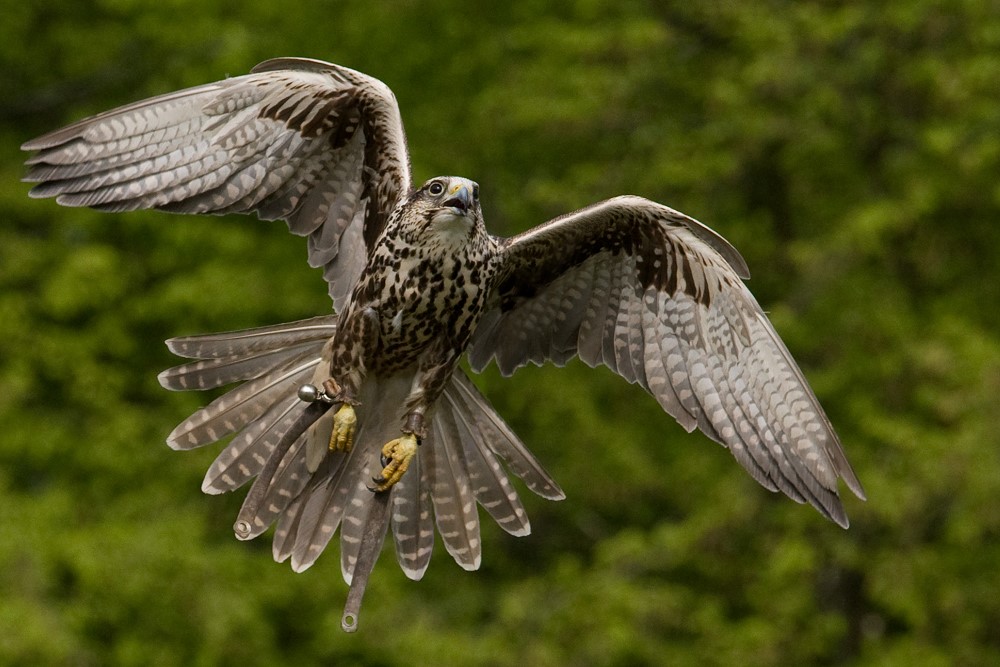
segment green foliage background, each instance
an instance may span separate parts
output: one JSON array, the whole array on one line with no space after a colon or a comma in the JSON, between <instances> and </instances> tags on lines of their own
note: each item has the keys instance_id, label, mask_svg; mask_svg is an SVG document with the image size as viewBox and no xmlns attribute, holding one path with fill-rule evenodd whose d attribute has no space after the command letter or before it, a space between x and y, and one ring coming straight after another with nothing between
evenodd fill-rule
<instances>
[{"instance_id":1,"label":"green foliage background","mask_svg":"<svg viewBox=\"0 0 1000 667\"><path fill-rule=\"evenodd\" d=\"M324 1L281 3L223 0L45 0L4 3L0 53L0 663L96 665L458 664L521 665L742 664L983 664L1000 661L1000 308L1000 88L1000 12L990 0L916 0L906 3L569 1L516 3ZM173 426L207 398L163 392L154 376L173 361L161 341L169 336L273 323L323 313L330 307L320 275L304 265L304 241L252 218L200 219L153 214L105 215L27 199L18 145L44 131L120 103L248 71L258 60L295 54L339 62L382 78L396 91L408 130L416 180L452 172L480 181L488 225L509 235L594 201L628 191L666 203L711 224L742 250L754 274L751 284L823 401L869 494L869 503L846 499L853 526L844 532L812 511L759 488L724 451L699 434L687 435L644 394L602 370L528 368L507 381L487 372L479 384L568 492L562 504L525 496L535 534L521 540L487 528L482 570L464 573L439 549L423 582L409 583L385 554L375 571L356 636L338 630L345 594L334 549L301 576L271 561L269 541L237 543L230 529L242 496L203 497L199 481L218 448L177 455L162 443Z\"/></svg>"}]
</instances>

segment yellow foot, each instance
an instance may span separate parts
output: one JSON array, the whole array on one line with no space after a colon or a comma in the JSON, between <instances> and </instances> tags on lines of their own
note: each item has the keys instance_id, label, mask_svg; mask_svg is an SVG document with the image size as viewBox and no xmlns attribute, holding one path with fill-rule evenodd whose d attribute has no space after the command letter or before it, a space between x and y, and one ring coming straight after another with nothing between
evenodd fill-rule
<instances>
[{"instance_id":1,"label":"yellow foot","mask_svg":"<svg viewBox=\"0 0 1000 667\"><path fill-rule=\"evenodd\" d=\"M354 407L345 402L337 411L334 416L332 430L329 445L330 451L340 451L349 452L352 448L357 425L357 419Z\"/></svg>"},{"instance_id":2,"label":"yellow foot","mask_svg":"<svg viewBox=\"0 0 1000 667\"><path fill-rule=\"evenodd\" d=\"M417 452L418 444L417 437L413 434L404 434L403 436L385 444L382 449L382 458L385 466L379 477L372 479L376 486L372 489L376 492L386 491L400 480Z\"/></svg>"}]
</instances>

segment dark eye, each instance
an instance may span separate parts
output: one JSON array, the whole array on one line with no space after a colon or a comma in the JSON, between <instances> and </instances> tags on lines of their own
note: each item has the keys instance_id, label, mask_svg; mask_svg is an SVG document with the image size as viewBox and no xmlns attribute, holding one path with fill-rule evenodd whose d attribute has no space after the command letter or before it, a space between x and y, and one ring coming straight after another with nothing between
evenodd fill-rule
<instances>
[{"instance_id":1,"label":"dark eye","mask_svg":"<svg viewBox=\"0 0 1000 667\"><path fill-rule=\"evenodd\" d=\"M428 187L428 191L430 195L436 196L442 194L444 191L444 186L441 182L435 181Z\"/></svg>"},{"instance_id":2,"label":"dark eye","mask_svg":"<svg viewBox=\"0 0 1000 667\"><path fill-rule=\"evenodd\" d=\"M479 187L477 184L473 189L473 199L478 201L479 197Z\"/></svg>"}]
</instances>

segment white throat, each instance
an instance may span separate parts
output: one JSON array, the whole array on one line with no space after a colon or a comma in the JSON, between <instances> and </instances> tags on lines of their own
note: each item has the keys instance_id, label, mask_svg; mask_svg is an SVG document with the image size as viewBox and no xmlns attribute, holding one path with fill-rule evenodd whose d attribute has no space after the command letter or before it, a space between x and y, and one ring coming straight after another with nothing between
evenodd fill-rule
<instances>
[{"instance_id":1,"label":"white throat","mask_svg":"<svg viewBox=\"0 0 1000 667\"><path fill-rule=\"evenodd\" d=\"M474 222L471 216L457 214L447 210L438 212L434 215L431 221L431 226L433 230L445 240L453 242L466 241L473 226Z\"/></svg>"}]
</instances>

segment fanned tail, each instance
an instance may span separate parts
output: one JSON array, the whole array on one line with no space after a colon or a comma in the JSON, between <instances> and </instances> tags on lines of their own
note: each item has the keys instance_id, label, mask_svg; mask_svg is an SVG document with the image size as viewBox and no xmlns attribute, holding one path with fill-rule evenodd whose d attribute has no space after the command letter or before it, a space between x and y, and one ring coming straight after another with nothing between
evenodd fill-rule
<instances>
[{"instance_id":1,"label":"fanned tail","mask_svg":"<svg viewBox=\"0 0 1000 667\"><path fill-rule=\"evenodd\" d=\"M434 543L435 524L450 555L465 569L478 569L481 559L478 502L504 530L514 535L528 535L531 525L507 472L522 478L529 490L549 499L563 499L563 492L460 369L456 371L430 415L428 432L409 470L390 492L390 522L398 563L409 578L420 579L428 567ZM168 340L170 350L193 361L165 371L159 375L162 386L174 390L208 389L237 381L245 382L194 413L173 431L168 442L177 449L195 448L236 433L209 468L201 488L208 494L235 490L260 474L278 443L305 408L297 396L298 387L307 382L320 383L325 373L326 346L335 332L335 315L261 328ZM340 529L342 576L351 583L372 501L371 478L379 472L382 445L399 435L406 398L413 383L414 368L387 378L368 376L360 389L356 440L351 452L320 452L321 461L308 461L309 440L322 440L329 421L322 419L287 448L243 539L255 538L277 522L273 550L276 561L291 560L292 569L302 572L313 564Z\"/></svg>"},{"instance_id":2,"label":"fanned tail","mask_svg":"<svg viewBox=\"0 0 1000 667\"><path fill-rule=\"evenodd\" d=\"M410 579L421 579L431 559L435 524L448 552L463 569L477 569L482 559L477 504L482 505L503 529L516 536L530 533L528 518L504 466L524 480L530 490L555 501L565 496L557 484L506 425L462 371L458 369L438 401L421 448L406 474L390 491L391 525L398 563ZM399 435L405 401L412 384L412 374L404 373L388 378L366 377L359 400L358 427L352 452L329 454L277 528L275 559L291 559L293 570L303 571L313 564L339 529L341 533L341 565L345 580L350 582L373 495L369 488L372 476L380 469L378 462L382 445Z\"/></svg>"}]
</instances>

